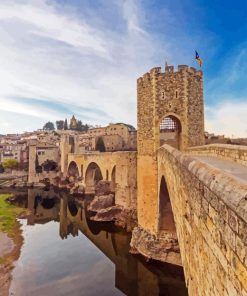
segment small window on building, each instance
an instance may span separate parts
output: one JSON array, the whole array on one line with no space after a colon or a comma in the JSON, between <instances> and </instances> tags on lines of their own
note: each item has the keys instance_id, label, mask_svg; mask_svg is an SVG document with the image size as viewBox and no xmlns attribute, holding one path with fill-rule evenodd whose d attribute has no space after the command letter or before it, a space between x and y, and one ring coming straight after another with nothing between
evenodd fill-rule
<instances>
[{"instance_id":1,"label":"small window on building","mask_svg":"<svg viewBox=\"0 0 247 296\"><path fill-rule=\"evenodd\" d=\"M178 96L178 91L176 91L175 93L176 99Z\"/></svg>"}]
</instances>

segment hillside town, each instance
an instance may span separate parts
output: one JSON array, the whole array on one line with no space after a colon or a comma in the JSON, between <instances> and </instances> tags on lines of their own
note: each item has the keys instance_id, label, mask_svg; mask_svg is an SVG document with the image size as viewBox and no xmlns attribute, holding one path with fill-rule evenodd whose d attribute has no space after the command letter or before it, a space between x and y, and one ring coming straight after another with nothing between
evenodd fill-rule
<instances>
[{"instance_id":1,"label":"hillside town","mask_svg":"<svg viewBox=\"0 0 247 296\"><path fill-rule=\"evenodd\" d=\"M43 128L32 132L26 132L19 134L9 134L0 136L0 185L8 179L12 179L16 176L28 176L29 158L29 146L35 147L36 151L36 168L37 172L53 170L59 172L61 168L61 150L64 137L69 136L71 141L75 144L73 152L80 153L89 153L93 151L105 152L124 151L137 151L137 130L131 125L123 123L111 123L105 127L82 125L81 121L76 119L73 114L68 125L67 120L63 121L57 121L57 129L55 129L54 124L50 122L46 123ZM205 132L205 140L206 144L210 144L217 143L226 144L247 145L247 139L243 138L235 139L226 137L223 135L216 135L213 133Z\"/></svg>"},{"instance_id":2,"label":"hillside town","mask_svg":"<svg viewBox=\"0 0 247 296\"><path fill-rule=\"evenodd\" d=\"M0 136L0 184L8 184L7 180L23 177L25 181L28 181L29 156L30 146L35 147L35 151L36 157L34 161L37 173L52 171L59 172L61 168L61 151L64 139L67 135L74 144L73 152L80 153L90 153L93 151L105 152L124 151L136 151L137 147L137 131L133 126L123 123L111 123L107 126L103 127L91 127L85 124L83 132L80 128L82 126L81 121L76 119L74 114L67 125L67 120L57 122L57 129L55 130L54 125L50 122L44 125L43 129L31 132L25 132L21 134L9 134Z\"/></svg>"}]
</instances>

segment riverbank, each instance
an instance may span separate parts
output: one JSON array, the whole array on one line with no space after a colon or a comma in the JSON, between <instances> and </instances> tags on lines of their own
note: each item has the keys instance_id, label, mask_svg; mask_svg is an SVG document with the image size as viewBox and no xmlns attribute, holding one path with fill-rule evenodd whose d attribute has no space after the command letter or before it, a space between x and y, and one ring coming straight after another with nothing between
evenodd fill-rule
<instances>
[{"instance_id":1,"label":"riverbank","mask_svg":"<svg viewBox=\"0 0 247 296\"><path fill-rule=\"evenodd\" d=\"M13 267L13 263L19 258L21 246L23 241L20 225L16 218L26 210L16 207L8 203L7 199L12 195L8 194L0 194L0 245L1 243L0 252L0 290L2 296L8 295L9 287L11 279L11 271Z\"/></svg>"}]
</instances>

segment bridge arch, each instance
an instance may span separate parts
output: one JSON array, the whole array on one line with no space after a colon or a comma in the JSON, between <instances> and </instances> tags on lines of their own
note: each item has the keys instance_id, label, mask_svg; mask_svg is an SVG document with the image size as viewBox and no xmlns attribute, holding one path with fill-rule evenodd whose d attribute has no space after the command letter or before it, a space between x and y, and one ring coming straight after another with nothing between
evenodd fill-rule
<instances>
[{"instance_id":1,"label":"bridge arch","mask_svg":"<svg viewBox=\"0 0 247 296\"><path fill-rule=\"evenodd\" d=\"M159 217L158 226L159 230L168 232L176 235L176 229L171 202L169 192L167 185L166 180L164 176L162 176L160 181L159 196Z\"/></svg>"},{"instance_id":2,"label":"bridge arch","mask_svg":"<svg viewBox=\"0 0 247 296\"><path fill-rule=\"evenodd\" d=\"M89 193L89 191L93 192L95 188L95 186L99 181L103 179L102 173L100 168L97 163L93 162L91 162L88 166L86 170L85 177L85 181L86 189Z\"/></svg>"},{"instance_id":3,"label":"bridge arch","mask_svg":"<svg viewBox=\"0 0 247 296\"><path fill-rule=\"evenodd\" d=\"M111 189L114 193L115 192L116 184L116 165L114 165L113 169L112 167L111 178Z\"/></svg>"},{"instance_id":4,"label":"bridge arch","mask_svg":"<svg viewBox=\"0 0 247 296\"><path fill-rule=\"evenodd\" d=\"M166 115L160 120L159 127L160 142L160 146L163 146L165 143L170 145L178 149L181 149L182 137L182 126L181 121L178 117L178 116L172 113Z\"/></svg>"},{"instance_id":5,"label":"bridge arch","mask_svg":"<svg viewBox=\"0 0 247 296\"><path fill-rule=\"evenodd\" d=\"M70 200L69 202L68 200L68 209L71 215L74 217L78 214L78 208L74 200Z\"/></svg>"},{"instance_id":6,"label":"bridge arch","mask_svg":"<svg viewBox=\"0 0 247 296\"><path fill-rule=\"evenodd\" d=\"M78 178L80 176L79 169L75 161L71 161L68 167L68 175L70 176L74 176L72 177Z\"/></svg>"}]
</instances>

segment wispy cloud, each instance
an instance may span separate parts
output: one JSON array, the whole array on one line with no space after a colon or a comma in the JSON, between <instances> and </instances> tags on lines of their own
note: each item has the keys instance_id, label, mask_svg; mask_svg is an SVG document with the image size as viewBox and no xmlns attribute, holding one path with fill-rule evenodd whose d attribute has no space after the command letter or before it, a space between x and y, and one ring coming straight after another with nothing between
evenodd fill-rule
<instances>
[{"instance_id":1,"label":"wispy cloud","mask_svg":"<svg viewBox=\"0 0 247 296\"><path fill-rule=\"evenodd\" d=\"M134 0L118 1L114 0L104 1L99 0L97 7L86 1L74 6L70 3L65 6L62 1L48 0L2 0L0 4L0 110L0 129L7 132L20 131L27 128L27 123L29 119L29 130L41 127L41 123L47 120L55 120L63 118L73 113L85 121L96 124L104 124L121 121L136 125L136 79L151 68L164 64L166 59L173 63L190 63L193 59L190 55L196 45L204 46L210 53L213 35L209 34L205 37L202 32L187 32L186 25L189 18L182 15L182 11L178 9L179 16L182 26L178 24L175 10L164 4L161 9L156 11L158 15L152 15L145 1ZM205 96L210 104L218 86L215 78L214 83L208 85ZM240 62L236 61L236 74L233 70L230 83L237 83L239 71L237 67L241 67L243 57L240 55ZM13 115L10 119L11 123L9 129L2 124L3 118L12 113L20 116ZM157 17L157 27L163 27L161 31L154 27ZM23 123L18 121L21 115L25 116Z\"/></svg>"},{"instance_id":2,"label":"wispy cloud","mask_svg":"<svg viewBox=\"0 0 247 296\"><path fill-rule=\"evenodd\" d=\"M1 83L0 92L1 110L17 112L22 114L50 119L64 115L58 107L57 113L49 107L49 102L70 105L69 110L89 121L99 124L106 124L111 121L123 121L135 124L136 104L135 90L136 78L153 66L152 59L154 53L161 45L154 41L151 35L142 28L141 17L142 10L137 1L125 1L121 3L114 1L109 1L109 7L118 12L123 28L120 35L114 28L110 29L99 25L99 20L94 24L81 12L80 17L71 9L66 9L54 2L42 0L32 1L2 1L0 5L0 37L2 41L0 47L0 78ZM30 98L37 98L46 102L47 106L42 108L30 102L28 106L24 100L15 101L8 105L9 97ZM99 18L108 16L97 15Z\"/></svg>"}]
</instances>

